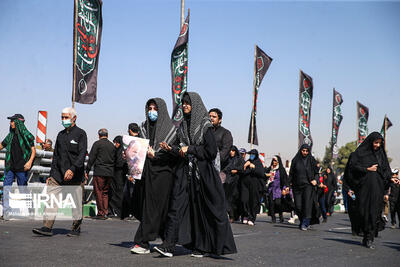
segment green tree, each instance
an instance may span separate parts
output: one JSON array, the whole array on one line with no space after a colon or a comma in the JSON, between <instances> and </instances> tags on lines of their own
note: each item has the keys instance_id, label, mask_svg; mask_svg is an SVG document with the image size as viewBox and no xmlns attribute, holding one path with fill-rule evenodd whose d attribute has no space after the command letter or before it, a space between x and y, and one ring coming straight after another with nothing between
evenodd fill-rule
<instances>
[{"instance_id":1,"label":"green tree","mask_svg":"<svg viewBox=\"0 0 400 267\"><path fill-rule=\"evenodd\" d=\"M357 141L353 141L347 143L343 146L339 148L338 155L338 157L335 162L336 168L338 172L343 172L348 161L348 159L351 153L355 151L357 147Z\"/></svg>"},{"instance_id":2,"label":"green tree","mask_svg":"<svg viewBox=\"0 0 400 267\"><path fill-rule=\"evenodd\" d=\"M332 153L331 142L329 142L328 146L325 147L325 154L321 163L321 167L324 169L331 167L332 161Z\"/></svg>"}]
</instances>

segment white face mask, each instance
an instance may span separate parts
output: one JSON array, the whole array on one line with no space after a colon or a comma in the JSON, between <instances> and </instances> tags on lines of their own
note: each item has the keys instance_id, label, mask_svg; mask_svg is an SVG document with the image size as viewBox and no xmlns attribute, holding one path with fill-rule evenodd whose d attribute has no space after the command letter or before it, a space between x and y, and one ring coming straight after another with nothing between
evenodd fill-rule
<instances>
[{"instance_id":1,"label":"white face mask","mask_svg":"<svg viewBox=\"0 0 400 267\"><path fill-rule=\"evenodd\" d=\"M66 120L62 120L62 124L65 128L69 128L72 124L71 119L64 119Z\"/></svg>"}]
</instances>

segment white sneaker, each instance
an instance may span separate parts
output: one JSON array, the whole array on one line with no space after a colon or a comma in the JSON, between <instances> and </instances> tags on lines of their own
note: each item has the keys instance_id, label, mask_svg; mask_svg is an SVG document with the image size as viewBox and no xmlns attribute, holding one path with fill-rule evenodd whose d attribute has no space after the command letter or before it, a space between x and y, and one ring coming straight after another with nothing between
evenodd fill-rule
<instances>
[{"instance_id":1,"label":"white sneaker","mask_svg":"<svg viewBox=\"0 0 400 267\"><path fill-rule=\"evenodd\" d=\"M150 249L147 249L142 247L138 245L134 245L131 249L130 251L133 253L138 254L148 254L150 253Z\"/></svg>"},{"instance_id":2,"label":"white sneaker","mask_svg":"<svg viewBox=\"0 0 400 267\"><path fill-rule=\"evenodd\" d=\"M157 247L158 246L154 247L154 250L161 254L162 256L169 257L173 257L173 255L170 251L169 253L164 247L161 247L163 246Z\"/></svg>"},{"instance_id":3,"label":"white sneaker","mask_svg":"<svg viewBox=\"0 0 400 267\"><path fill-rule=\"evenodd\" d=\"M243 224L248 224L248 219L247 218L243 218Z\"/></svg>"},{"instance_id":4,"label":"white sneaker","mask_svg":"<svg viewBox=\"0 0 400 267\"><path fill-rule=\"evenodd\" d=\"M248 221L248 225L250 226L254 226L254 223L252 221Z\"/></svg>"}]
</instances>

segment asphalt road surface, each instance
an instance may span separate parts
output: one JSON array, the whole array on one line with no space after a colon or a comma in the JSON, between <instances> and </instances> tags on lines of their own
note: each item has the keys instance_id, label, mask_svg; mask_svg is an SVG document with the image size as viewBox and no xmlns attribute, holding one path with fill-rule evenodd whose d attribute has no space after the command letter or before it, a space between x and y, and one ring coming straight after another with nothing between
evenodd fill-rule
<instances>
[{"instance_id":1,"label":"asphalt road surface","mask_svg":"<svg viewBox=\"0 0 400 267\"><path fill-rule=\"evenodd\" d=\"M283 223L272 224L270 218L265 215L259 215L255 226L249 226L237 223L232 224L238 253L219 258L214 257L194 258L190 257L190 252L181 247L177 248L174 258L162 258L155 252L145 255L139 255L131 254L129 248L132 244L133 237L138 225L137 221L123 221L116 219L109 219L105 221L85 219L82 226L82 234L78 237L66 237L71 223L66 221L56 221L53 236L49 237L36 236L30 229L41 226L41 221L0 221L0 266L151 266L300 266L385 266L400 266L400 229L386 228L375 241L376 246L375 250L368 249L360 245L361 237L352 237L349 220L346 214L335 213L329 218L327 223L313 226L311 230L303 232L294 225ZM160 244L161 240L156 240L152 245Z\"/></svg>"}]
</instances>

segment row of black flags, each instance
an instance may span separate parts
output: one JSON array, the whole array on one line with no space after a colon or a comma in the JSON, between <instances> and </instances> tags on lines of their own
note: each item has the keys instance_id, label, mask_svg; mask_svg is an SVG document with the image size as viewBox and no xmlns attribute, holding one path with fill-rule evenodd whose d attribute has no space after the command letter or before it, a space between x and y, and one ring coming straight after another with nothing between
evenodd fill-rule
<instances>
[{"instance_id":1,"label":"row of black flags","mask_svg":"<svg viewBox=\"0 0 400 267\"><path fill-rule=\"evenodd\" d=\"M72 103L77 102L83 104L93 104L97 98L97 77L102 28L102 0L74 0L74 25L73 84ZM171 54L171 63L172 101L173 107L172 120L178 127L183 118L182 103L182 96L187 90L188 60L189 22L189 11ZM299 147L304 144L312 146L313 142L310 130L311 112L313 93L313 79L300 69L299 90L299 106L298 139ZM252 145L258 145L258 139L256 123L258 91L262 81L273 59L256 45L255 50L253 93L253 101L248 138L248 142ZM341 108L343 101L342 95L333 88L332 134L331 139L332 154L334 159L338 156L337 139L340 125L343 119ZM357 101L357 111L358 145L364 140L368 134L367 124L370 110L364 105ZM392 124L385 114L381 134L386 138L387 130Z\"/></svg>"}]
</instances>

